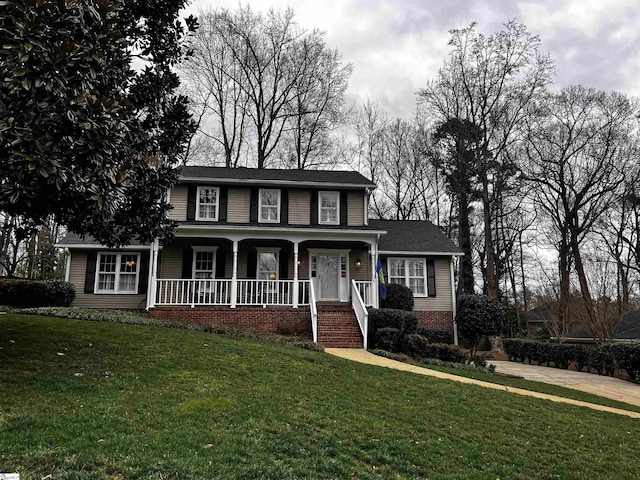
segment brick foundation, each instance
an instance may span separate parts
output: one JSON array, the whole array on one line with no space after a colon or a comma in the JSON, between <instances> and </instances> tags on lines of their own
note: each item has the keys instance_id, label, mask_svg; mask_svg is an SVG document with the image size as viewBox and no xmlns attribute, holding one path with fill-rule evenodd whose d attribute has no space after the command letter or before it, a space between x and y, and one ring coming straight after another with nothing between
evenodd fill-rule
<instances>
[{"instance_id":1,"label":"brick foundation","mask_svg":"<svg viewBox=\"0 0 640 480\"><path fill-rule=\"evenodd\" d=\"M223 326L256 331L263 331L287 335L302 335L312 337L309 307L300 307L296 309L289 307L277 307L269 306L265 308L240 306L234 309L222 306L200 307L191 308L187 306L180 306L172 307L165 306L149 309L149 315L154 318L177 321L192 324L215 326Z\"/></svg>"},{"instance_id":2,"label":"brick foundation","mask_svg":"<svg viewBox=\"0 0 640 480\"><path fill-rule=\"evenodd\" d=\"M415 311L419 325L425 327L437 330L441 330L453 333L453 319L452 312L440 311Z\"/></svg>"}]
</instances>

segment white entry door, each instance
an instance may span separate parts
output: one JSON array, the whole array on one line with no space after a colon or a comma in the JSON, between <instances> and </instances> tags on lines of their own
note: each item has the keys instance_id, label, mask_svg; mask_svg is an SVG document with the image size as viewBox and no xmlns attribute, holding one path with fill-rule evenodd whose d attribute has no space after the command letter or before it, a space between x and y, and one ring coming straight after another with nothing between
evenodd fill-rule
<instances>
[{"instance_id":1,"label":"white entry door","mask_svg":"<svg viewBox=\"0 0 640 480\"><path fill-rule=\"evenodd\" d=\"M310 275L314 280L314 287L316 299L320 301L336 301L345 302L349 300L348 259L348 251L310 251Z\"/></svg>"},{"instance_id":2,"label":"white entry door","mask_svg":"<svg viewBox=\"0 0 640 480\"><path fill-rule=\"evenodd\" d=\"M317 279L316 283L318 290L316 293L319 300L339 300L339 263L340 259L338 255L319 255L317 258Z\"/></svg>"}]
</instances>

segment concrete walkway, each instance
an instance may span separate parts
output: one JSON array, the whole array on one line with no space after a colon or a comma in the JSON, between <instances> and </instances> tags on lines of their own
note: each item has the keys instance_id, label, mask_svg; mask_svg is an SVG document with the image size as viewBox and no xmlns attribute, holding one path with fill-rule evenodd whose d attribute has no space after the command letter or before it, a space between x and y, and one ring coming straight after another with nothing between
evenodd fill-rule
<instances>
[{"instance_id":1,"label":"concrete walkway","mask_svg":"<svg viewBox=\"0 0 640 480\"><path fill-rule=\"evenodd\" d=\"M374 355L364 350L354 349L325 348L325 352L332 355L361 363L410 372L458 382L467 384L471 384L491 389L504 391L516 394L589 408L601 411L618 414L640 419L640 413L590 403L557 396L491 383L446 373L401 362Z\"/></svg>"},{"instance_id":2,"label":"concrete walkway","mask_svg":"<svg viewBox=\"0 0 640 480\"><path fill-rule=\"evenodd\" d=\"M496 372L519 376L528 380L546 383L574 389L634 405L640 406L640 385L616 378L582 372L526 364L515 362L490 360L490 363L496 365Z\"/></svg>"}]
</instances>

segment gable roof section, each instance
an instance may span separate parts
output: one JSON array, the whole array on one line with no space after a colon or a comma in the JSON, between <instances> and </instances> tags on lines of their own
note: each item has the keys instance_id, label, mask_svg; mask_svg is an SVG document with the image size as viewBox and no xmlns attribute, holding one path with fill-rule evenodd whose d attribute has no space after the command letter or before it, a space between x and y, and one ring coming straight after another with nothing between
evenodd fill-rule
<instances>
[{"instance_id":1,"label":"gable roof section","mask_svg":"<svg viewBox=\"0 0 640 480\"><path fill-rule=\"evenodd\" d=\"M612 331L612 335L614 339L627 340L632 340L630 339L639 340L640 338L640 310L635 310L624 315L619 321Z\"/></svg>"},{"instance_id":2,"label":"gable roof section","mask_svg":"<svg viewBox=\"0 0 640 480\"><path fill-rule=\"evenodd\" d=\"M374 188L375 184L359 173L354 171L301 170L285 169L261 169L194 166L184 166L179 169L180 181L187 183L194 183L208 180L220 183L233 184L280 185L294 184L301 186L307 186L355 188Z\"/></svg>"},{"instance_id":3,"label":"gable roof section","mask_svg":"<svg viewBox=\"0 0 640 480\"><path fill-rule=\"evenodd\" d=\"M380 253L393 254L399 253L414 254L447 255L462 255L463 253L439 228L429 221L405 220L389 220L369 219L369 226L377 230L387 231L386 235L381 235L379 242Z\"/></svg>"}]
</instances>

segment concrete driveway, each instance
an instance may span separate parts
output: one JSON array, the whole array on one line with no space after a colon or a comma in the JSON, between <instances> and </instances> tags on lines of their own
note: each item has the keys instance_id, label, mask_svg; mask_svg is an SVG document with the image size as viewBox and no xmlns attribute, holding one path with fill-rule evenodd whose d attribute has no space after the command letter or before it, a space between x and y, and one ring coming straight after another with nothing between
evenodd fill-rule
<instances>
[{"instance_id":1,"label":"concrete driveway","mask_svg":"<svg viewBox=\"0 0 640 480\"><path fill-rule=\"evenodd\" d=\"M490 360L489 363L496 365L497 372L523 377L528 380L551 384L574 389L635 405L640 406L640 385L623 380L606 376L561 369L526 364L515 362Z\"/></svg>"}]
</instances>

